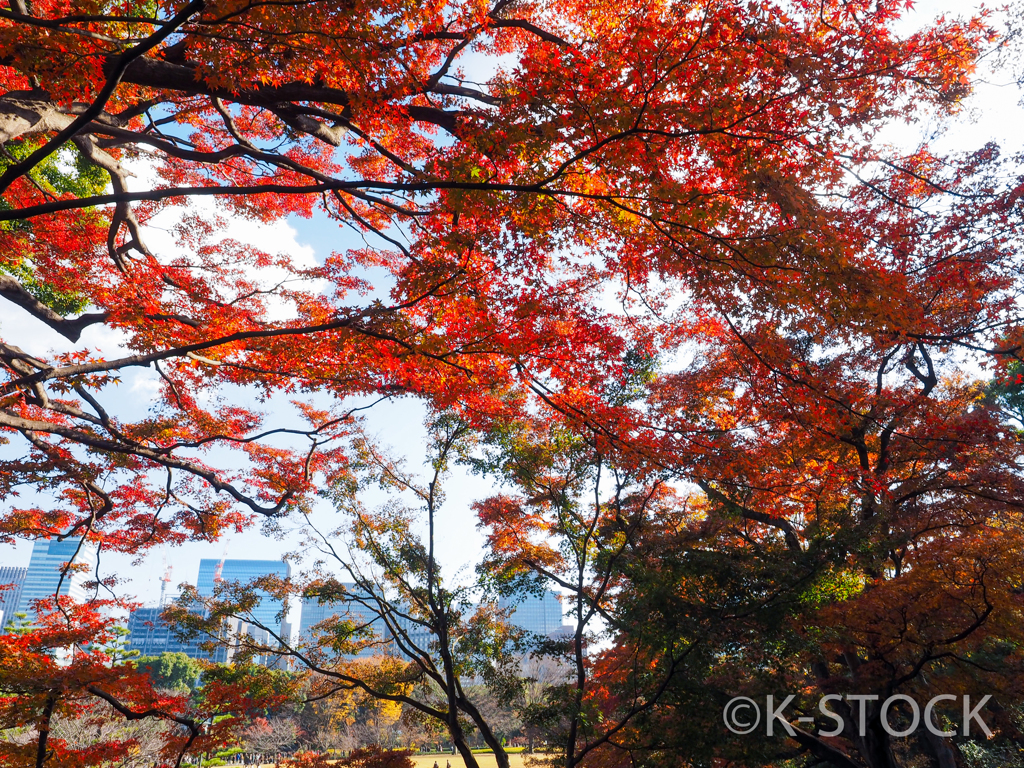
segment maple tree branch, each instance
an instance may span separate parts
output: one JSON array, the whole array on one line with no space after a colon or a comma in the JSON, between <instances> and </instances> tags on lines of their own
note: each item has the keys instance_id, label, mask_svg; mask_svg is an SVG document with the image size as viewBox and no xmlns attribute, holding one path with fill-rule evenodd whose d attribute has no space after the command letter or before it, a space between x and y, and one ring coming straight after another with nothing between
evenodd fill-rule
<instances>
[{"instance_id":1,"label":"maple tree branch","mask_svg":"<svg viewBox=\"0 0 1024 768\"><path fill-rule=\"evenodd\" d=\"M65 579L85 545L89 534L93 532L95 524L115 508L111 497L92 478L80 478L79 483L84 490L89 504L89 514L74 524L71 529L56 535L57 541L64 541L76 534L84 527L85 532L79 537L75 551L61 569L57 584L54 590L54 599L59 598ZM74 474L67 471L68 460L35 434L27 433L26 438L35 448L48 457L56 466L65 468L66 474ZM70 625L71 618L57 599L56 605ZM100 498L102 503L98 510L93 504L90 493Z\"/></svg>"},{"instance_id":2,"label":"maple tree branch","mask_svg":"<svg viewBox=\"0 0 1024 768\"><path fill-rule=\"evenodd\" d=\"M606 743L610 743L614 736L628 726L633 719L657 706L673 680L677 670L693 650L697 647L697 643L690 643L681 655L669 654L669 666L659 684L642 703L637 704L635 700L630 709L619 718L617 723L596 740L587 742L580 750L569 757L573 766L580 764L588 753Z\"/></svg>"},{"instance_id":3,"label":"maple tree branch","mask_svg":"<svg viewBox=\"0 0 1024 768\"><path fill-rule=\"evenodd\" d=\"M123 23L139 23L157 25L163 25L171 23L171 19L161 19L156 17L102 14L75 14L57 17L51 19L41 20L37 17L29 16L25 0L10 0L11 8L16 8L18 13L26 19L31 19L51 24L65 25L70 23L87 22L96 22L109 21Z\"/></svg>"},{"instance_id":4,"label":"maple tree branch","mask_svg":"<svg viewBox=\"0 0 1024 768\"><path fill-rule=\"evenodd\" d=\"M247 614L228 613L222 615L242 620L268 632L269 636L278 644L277 652L297 659L310 671L345 683L348 687L361 690L378 699L405 704L442 722L447 722L447 713L404 694L393 694L374 687L361 678L346 674L322 665L299 649L295 648L271 627L266 626L254 617Z\"/></svg>"},{"instance_id":5,"label":"maple tree branch","mask_svg":"<svg viewBox=\"0 0 1024 768\"><path fill-rule=\"evenodd\" d=\"M899 345L895 345L887 352L883 355L881 363L878 366L876 377L875 398L880 398L884 389L884 379L887 367L892 358L896 355L900 348ZM869 417L874 413L875 403L869 413Z\"/></svg>"},{"instance_id":6,"label":"maple tree branch","mask_svg":"<svg viewBox=\"0 0 1024 768\"><path fill-rule=\"evenodd\" d=\"M941 335L906 333L907 336L916 340L952 344L963 348L998 356L1012 357L1018 359L1020 354L1024 349L1024 345L1019 344L1001 347L986 347L968 342L963 340L962 336L971 336L976 335L978 331L968 331L963 334L955 335Z\"/></svg>"},{"instance_id":7,"label":"maple tree branch","mask_svg":"<svg viewBox=\"0 0 1024 768\"><path fill-rule=\"evenodd\" d=\"M57 697L51 693L46 699L40 717L42 722L39 727L39 735L36 756L36 768L43 768L45 762L48 756L46 746L50 729L50 725L55 707L57 702Z\"/></svg>"},{"instance_id":8,"label":"maple tree branch","mask_svg":"<svg viewBox=\"0 0 1024 768\"><path fill-rule=\"evenodd\" d=\"M205 0L192 0L189 4L173 17L169 23L143 41L117 57L103 87L94 100L75 120L23 160L8 167L0 177L0 195L18 178L26 174L103 112L108 101L113 94L131 63L157 46L196 13L205 7Z\"/></svg>"},{"instance_id":9,"label":"maple tree branch","mask_svg":"<svg viewBox=\"0 0 1024 768\"><path fill-rule=\"evenodd\" d=\"M24 220L56 212L138 201L157 201L173 198L215 195L283 194L315 194L337 188L343 188L343 184L325 184L303 185L269 184L230 187L214 186L182 187L98 195L27 206L19 209L0 210L0 221Z\"/></svg>"},{"instance_id":10,"label":"maple tree branch","mask_svg":"<svg viewBox=\"0 0 1024 768\"><path fill-rule=\"evenodd\" d=\"M524 30L538 37L546 42L550 42L563 47L570 47L570 43L554 34L546 31L540 28L528 21L520 19L510 19L496 18L492 16L493 20L490 25L497 28L515 28Z\"/></svg>"},{"instance_id":11,"label":"maple tree branch","mask_svg":"<svg viewBox=\"0 0 1024 768\"><path fill-rule=\"evenodd\" d=\"M235 122L233 117L225 106L221 98L216 96L211 96L211 102L221 117L227 130L236 141L240 145L254 151L259 151L253 144L243 137Z\"/></svg>"},{"instance_id":12,"label":"maple tree branch","mask_svg":"<svg viewBox=\"0 0 1024 768\"><path fill-rule=\"evenodd\" d=\"M129 245L133 245L140 252L148 256L152 255L145 243L142 235L141 226L130 205L126 203L118 203L115 208L115 212L108 230L107 246L109 255L116 266L123 272L127 272L127 267L116 244L116 239L122 223L126 224L133 239ZM123 194L128 191L127 174L117 160L108 153L98 147L93 136L82 134L72 140L83 156L106 172L116 193Z\"/></svg>"},{"instance_id":13,"label":"maple tree branch","mask_svg":"<svg viewBox=\"0 0 1024 768\"><path fill-rule=\"evenodd\" d=\"M136 355L114 360L57 368L40 365L41 370L6 383L0 389L0 396L16 389L37 384L47 380L107 371L127 367L145 367L160 361L226 345L238 341L253 339L308 335L345 328L381 340L395 343L411 352L450 366L472 376L472 370L446 359L449 355L426 352L407 341L392 335L356 325L358 321L380 315L396 313L412 307L429 297L459 276L456 272L423 292L401 303L385 307L371 307L349 316L328 322L314 325L244 331L213 339L142 355Z\"/></svg>"},{"instance_id":14,"label":"maple tree branch","mask_svg":"<svg viewBox=\"0 0 1024 768\"><path fill-rule=\"evenodd\" d=\"M38 18L26 14L0 9L0 18L5 18L19 23L51 30L80 36L111 43L121 43L123 40L94 32L65 26L59 21Z\"/></svg>"},{"instance_id":15,"label":"maple tree branch","mask_svg":"<svg viewBox=\"0 0 1024 768\"><path fill-rule=\"evenodd\" d=\"M332 194L338 202L349 214L355 221L387 242L393 245L400 250L405 257L413 261L418 261L403 244L387 235L382 230L365 220L345 199L341 192L334 190Z\"/></svg>"},{"instance_id":16,"label":"maple tree branch","mask_svg":"<svg viewBox=\"0 0 1024 768\"><path fill-rule=\"evenodd\" d=\"M995 609L995 607L988 599L984 583L982 583L983 600L985 601L985 608L980 614L976 614L975 620L960 632L939 642L938 645L953 645L966 639L977 630L981 628Z\"/></svg>"},{"instance_id":17,"label":"maple tree branch","mask_svg":"<svg viewBox=\"0 0 1024 768\"><path fill-rule=\"evenodd\" d=\"M913 357L913 349L906 359L905 365L922 384L923 386L920 396L925 398L934 388L938 382L933 363L923 343L918 342L916 346L922 357L926 366L926 371L922 372L915 363Z\"/></svg>"},{"instance_id":18,"label":"maple tree branch","mask_svg":"<svg viewBox=\"0 0 1024 768\"><path fill-rule=\"evenodd\" d=\"M265 338L305 335L350 327L357 321L373 314L375 310L365 310L356 315L330 322L315 325L239 332L207 341L195 343L151 353L125 357L110 361L100 361L92 363L55 368L49 367L20 379L8 382L0 389L0 394L5 394L19 388L49 380L132 367L147 367L152 363L230 344L236 341Z\"/></svg>"},{"instance_id":19,"label":"maple tree branch","mask_svg":"<svg viewBox=\"0 0 1024 768\"><path fill-rule=\"evenodd\" d=\"M283 434L307 437L311 439L325 430L349 420L356 411L371 407L367 406L363 408L355 408L345 415L338 417L310 430L303 430L287 428L275 428L248 436L244 436L225 434L209 434L198 440L186 441L178 441L164 446L160 449L167 452L184 448L196 448L201 447L209 443L221 441L242 444L252 443L273 435ZM329 441L325 441L316 445L323 445Z\"/></svg>"},{"instance_id":20,"label":"maple tree branch","mask_svg":"<svg viewBox=\"0 0 1024 768\"><path fill-rule=\"evenodd\" d=\"M333 557L345 570L360 591L347 597L361 605L383 621L397 648L416 663L420 670L442 688L445 684L443 677L434 664L426 650L419 647L412 641L400 622L393 621L395 616L425 628L430 628L428 623L403 611L399 610L392 604L382 599L374 581L363 577L353 564L341 556L330 540L309 518L306 513L306 524L319 538L325 548L320 551ZM374 537L368 536L368 544L378 556L381 551ZM413 592L411 585L401 577L397 577L408 595Z\"/></svg>"},{"instance_id":21,"label":"maple tree branch","mask_svg":"<svg viewBox=\"0 0 1024 768\"><path fill-rule=\"evenodd\" d=\"M491 106L499 106L507 102L508 98L493 96L482 91L470 88L460 85L453 85L449 83L439 83L433 85L430 89L432 93L447 95L457 96L478 101Z\"/></svg>"},{"instance_id":22,"label":"maple tree branch","mask_svg":"<svg viewBox=\"0 0 1024 768\"><path fill-rule=\"evenodd\" d=\"M987 195L976 195L966 194L938 183L929 178L895 162L886 159L882 157L871 157L866 159L869 162L875 162L909 176L923 183L938 192L966 200L974 200L985 199ZM846 154L837 155L854 162L864 162L865 158L861 158ZM871 189L878 191L873 185L867 184Z\"/></svg>"},{"instance_id":23,"label":"maple tree branch","mask_svg":"<svg viewBox=\"0 0 1024 768\"><path fill-rule=\"evenodd\" d=\"M762 366L776 375L795 385L802 387L822 397L827 401L862 421L860 431L866 431L866 424L869 420L880 428L884 428L884 424L876 418L868 416L858 411L841 398L820 390L811 382L801 378L782 368L771 363L741 331L726 312L719 307L719 311L734 335ZM870 467L867 458L867 451L861 434L860 440L844 436L837 436L840 440L856 448L862 455L862 468L868 471ZM926 397L935 385L929 383L929 376L934 376L934 369L929 369L931 374L922 374L918 378L926 385L922 391ZM930 358L924 353L929 366L931 364ZM819 425L819 430L824 431Z\"/></svg>"},{"instance_id":24,"label":"maple tree branch","mask_svg":"<svg viewBox=\"0 0 1024 768\"><path fill-rule=\"evenodd\" d=\"M202 479L218 492L224 492L253 511L266 516L274 516L296 495L293 489L285 490L273 507L265 507L244 494L232 485L221 480L215 472L192 462L174 457L136 442L125 443L99 437L93 434L61 425L17 416L4 409L0 409L0 426L16 430L30 438L35 433L52 434L107 453L138 456L161 466L186 472Z\"/></svg>"},{"instance_id":25,"label":"maple tree branch","mask_svg":"<svg viewBox=\"0 0 1024 768\"><path fill-rule=\"evenodd\" d=\"M910 671L886 684L887 691L894 690L905 683L916 678L928 663L946 658L951 658L957 656L951 651L935 654L928 651L922 656L918 660ZM892 670L894 665L887 663L887 666Z\"/></svg>"},{"instance_id":26,"label":"maple tree branch","mask_svg":"<svg viewBox=\"0 0 1024 768\"><path fill-rule=\"evenodd\" d=\"M922 388L916 399L917 403L925 399L931 394L938 382L933 363L923 343L917 342L916 347L926 364L926 372L922 372L914 361L914 346L909 350L904 361L905 366L922 384ZM916 403L909 403L906 407L899 409L887 423L883 425L879 437L878 457L876 461L876 472L881 475L889 468L889 448L891 439L897 427L911 411Z\"/></svg>"}]
</instances>

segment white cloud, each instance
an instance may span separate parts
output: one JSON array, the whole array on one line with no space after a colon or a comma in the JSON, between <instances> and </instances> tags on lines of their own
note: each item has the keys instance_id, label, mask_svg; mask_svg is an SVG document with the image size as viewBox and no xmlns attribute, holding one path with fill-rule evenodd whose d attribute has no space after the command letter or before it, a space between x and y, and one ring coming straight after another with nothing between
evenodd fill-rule
<instances>
[{"instance_id":1,"label":"white cloud","mask_svg":"<svg viewBox=\"0 0 1024 768\"><path fill-rule=\"evenodd\" d=\"M187 206L170 206L149 220L143 228L143 235L149 248L160 261L166 262L175 258L192 256L176 237L175 231L190 213L208 222L219 221L224 222L210 243L220 243L231 240L259 250L273 257L285 256L294 269L308 269L317 265L313 247L298 242L298 231L286 221L280 220L267 223L233 213L211 196L191 198ZM269 290L289 277L288 270L275 266L259 268L243 264L243 274L264 290ZM135 162L131 167L132 175L129 179L129 191L140 191L154 188L159 180L153 162ZM294 314L292 308L283 300L271 298L268 302L268 319L272 321L286 320ZM324 281L306 281L300 286L305 290L317 293L325 288Z\"/></svg>"}]
</instances>

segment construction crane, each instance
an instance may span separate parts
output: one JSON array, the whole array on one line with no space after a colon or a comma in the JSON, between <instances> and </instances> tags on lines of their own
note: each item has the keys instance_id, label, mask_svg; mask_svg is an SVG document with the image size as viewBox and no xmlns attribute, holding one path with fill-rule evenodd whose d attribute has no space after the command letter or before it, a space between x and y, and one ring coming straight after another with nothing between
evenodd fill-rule
<instances>
[{"instance_id":1,"label":"construction crane","mask_svg":"<svg viewBox=\"0 0 1024 768\"><path fill-rule=\"evenodd\" d=\"M215 568L213 578L214 585L219 585L223 580L222 573L229 546L230 540L226 540L222 556Z\"/></svg>"},{"instance_id":2,"label":"construction crane","mask_svg":"<svg viewBox=\"0 0 1024 768\"><path fill-rule=\"evenodd\" d=\"M161 583L159 605L161 608L166 606L167 594L167 586L171 581L171 577L173 566L167 563L166 551L163 556L163 574L160 578Z\"/></svg>"}]
</instances>

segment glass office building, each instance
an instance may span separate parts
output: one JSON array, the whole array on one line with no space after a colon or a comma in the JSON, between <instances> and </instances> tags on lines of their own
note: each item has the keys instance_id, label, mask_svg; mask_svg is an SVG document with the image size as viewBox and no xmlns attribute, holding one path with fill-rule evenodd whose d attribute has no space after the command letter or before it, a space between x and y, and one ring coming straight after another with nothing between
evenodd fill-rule
<instances>
[{"instance_id":1,"label":"glass office building","mask_svg":"<svg viewBox=\"0 0 1024 768\"><path fill-rule=\"evenodd\" d=\"M96 545L88 543L82 544L81 539L68 539L63 541L51 540L37 540L34 544L29 564L15 613L23 612L33 617L32 606L34 601L59 595L68 596L77 601L84 601L89 594L83 584L95 579L94 571L97 560ZM62 570L66 564L73 561L77 565L85 565L85 569L66 574L62 577Z\"/></svg>"},{"instance_id":2,"label":"glass office building","mask_svg":"<svg viewBox=\"0 0 1024 768\"><path fill-rule=\"evenodd\" d=\"M13 620L27 573L28 569L24 567L0 566L0 629Z\"/></svg>"},{"instance_id":3,"label":"glass office building","mask_svg":"<svg viewBox=\"0 0 1024 768\"><path fill-rule=\"evenodd\" d=\"M291 564L282 561L264 560L242 560L224 559L220 577L225 582L236 582L245 584L260 576L275 575L283 579L291 575ZM290 634L290 624L277 618L282 609L281 601L269 597L266 592L258 590L257 594L261 599L259 604L252 612L252 618L264 626L282 634L286 639ZM215 559L202 559L200 565L197 586L198 595L209 597L214 594L215 578L218 564L222 561Z\"/></svg>"},{"instance_id":4,"label":"glass office building","mask_svg":"<svg viewBox=\"0 0 1024 768\"><path fill-rule=\"evenodd\" d=\"M524 596L504 597L499 600L498 608L504 610L513 609L508 619L509 623L535 634L545 637L557 632L562 632L563 618L561 602L555 592L547 591L541 596L530 594Z\"/></svg>"},{"instance_id":5,"label":"glass office building","mask_svg":"<svg viewBox=\"0 0 1024 768\"><path fill-rule=\"evenodd\" d=\"M129 649L139 651L141 656L158 656L163 653L173 652L182 653L193 658L208 658L208 654L200 650L197 642L180 640L159 617L164 608L158 607L138 608L131 612L128 622L129 633L127 643Z\"/></svg>"}]
</instances>

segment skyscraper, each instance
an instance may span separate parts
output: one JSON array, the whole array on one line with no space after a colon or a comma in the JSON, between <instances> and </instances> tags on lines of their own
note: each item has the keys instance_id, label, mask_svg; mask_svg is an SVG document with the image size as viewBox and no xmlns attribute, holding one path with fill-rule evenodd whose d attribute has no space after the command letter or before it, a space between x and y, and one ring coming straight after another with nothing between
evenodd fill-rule
<instances>
[{"instance_id":1,"label":"skyscraper","mask_svg":"<svg viewBox=\"0 0 1024 768\"><path fill-rule=\"evenodd\" d=\"M18 604L28 569L24 567L0 566L0 586L11 585L8 589L0 590L0 629L13 619L16 608Z\"/></svg>"},{"instance_id":2,"label":"skyscraper","mask_svg":"<svg viewBox=\"0 0 1024 768\"><path fill-rule=\"evenodd\" d=\"M97 560L97 551L94 544L82 543L82 539L67 539L63 541L53 540L35 540L29 565L15 613L22 612L32 616L32 603L37 600L53 597L57 594L70 597L77 601L82 601L88 596L84 584L96 578L93 573ZM62 576L61 570L65 564L73 561L77 565L87 566L84 570L77 570Z\"/></svg>"},{"instance_id":3,"label":"skyscraper","mask_svg":"<svg viewBox=\"0 0 1024 768\"><path fill-rule=\"evenodd\" d=\"M213 596L216 581L247 583L260 576L275 575L281 578L285 578L291 575L291 564L282 561L264 560L202 559L200 565L197 587L198 594L205 597ZM255 593L261 597L259 605L251 611L253 618L261 624L276 633L282 633L286 627L291 632L287 621L283 622L276 617L282 611L282 601L270 597L266 592L259 590Z\"/></svg>"}]
</instances>

